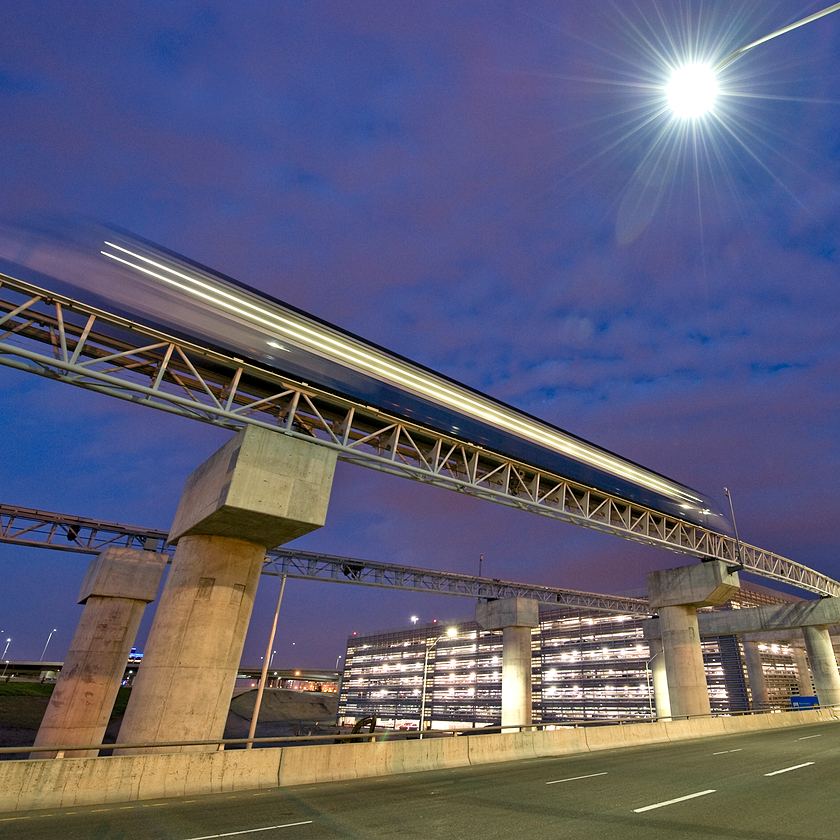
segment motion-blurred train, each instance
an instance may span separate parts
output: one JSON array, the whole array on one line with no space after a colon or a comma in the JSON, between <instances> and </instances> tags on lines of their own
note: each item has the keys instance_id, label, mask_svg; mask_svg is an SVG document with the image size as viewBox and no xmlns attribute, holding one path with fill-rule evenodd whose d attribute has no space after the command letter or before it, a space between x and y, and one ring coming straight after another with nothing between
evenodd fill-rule
<instances>
[{"instance_id":1,"label":"motion-blurred train","mask_svg":"<svg viewBox=\"0 0 840 840\"><path fill-rule=\"evenodd\" d=\"M179 255L117 229L91 225L64 225L37 229L0 229L0 271L197 343L223 351L304 382L582 484L723 534L733 533L727 517L709 497L481 393Z\"/></svg>"}]
</instances>

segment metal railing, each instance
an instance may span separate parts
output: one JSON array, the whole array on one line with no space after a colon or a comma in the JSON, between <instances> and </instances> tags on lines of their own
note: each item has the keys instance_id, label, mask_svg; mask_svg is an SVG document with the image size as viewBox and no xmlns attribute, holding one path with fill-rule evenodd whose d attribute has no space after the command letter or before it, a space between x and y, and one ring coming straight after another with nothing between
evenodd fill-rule
<instances>
[{"instance_id":1,"label":"metal railing","mask_svg":"<svg viewBox=\"0 0 840 840\"><path fill-rule=\"evenodd\" d=\"M268 550L262 573L293 578L467 597L494 598L524 597L554 605L646 616L651 616L647 601L643 599L483 577L285 548ZM171 556L175 547L166 544L168 534L161 530L0 503L0 542L86 554L97 554L110 546L160 551Z\"/></svg>"},{"instance_id":2,"label":"metal railing","mask_svg":"<svg viewBox=\"0 0 840 840\"><path fill-rule=\"evenodd\" d=\"M717 712L705 715L665 716L658 718L623 718L596 720L573 720L514 725L514 724L456 729L386 730L354 734L341 732L318 735L266 737L144 742L106 743L82 745L0 747L0 755L56 753L55 758L72 757L72 753L95 751L111 753L124 750L159 750L188 747L215 747L218 752L229 747L266 746L273 744L329 744L338 745L356 742L371 742L405 740L419 740L424 738L469 737L484 734L502 734L588 728L612 725L639 725L662 722L753 716L825 709L833 709L840 714L840 704L830 705L816 705L807 709L781 706L773 708Z\"/></svg>"},{"instance_id":3,"label":"metal railing","mask_svg":"<svg viewBox=\"0 0 840 840\"><path fill-rule=\"evenodd\" d=\"M700 558L716 558L734 564L739 558L735 539L508 457L472 443L405 420L238 359L233 355L182 339L0 273L0 364L235 431L251 424L332 448L342 460L497 503ZM840 595L840 582L775 553L741 543L741 559L747 571L824 595Z\"/></svg>"}]
</instances>

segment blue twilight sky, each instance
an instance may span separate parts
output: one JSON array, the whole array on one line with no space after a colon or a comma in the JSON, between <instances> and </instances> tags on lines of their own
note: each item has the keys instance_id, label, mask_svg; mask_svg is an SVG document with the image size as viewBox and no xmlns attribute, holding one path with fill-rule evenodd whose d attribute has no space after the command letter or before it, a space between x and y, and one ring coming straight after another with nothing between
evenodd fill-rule
<instances>
[{"instance_id":1,"label":"blue twilight sky","mask_svg":"<svg viewBox=\"0 0 840 840\"><path fill-rule=\"evenodd\" d=\"M730 68L717 119L688 135L661 113L664 63L685 54L719 56L825 4L797 0L469 2L17 2L0 5L1 219L20 223L43 211L86 216L121 225L716 497L726 483L733 491L743 538L840 577L836 532L840 462L840 251L840 14L760 47ZM227 438L214 429L0 367L1 500L167 528L186 475ZM684 562L674 555L341 464L325 529L298 541L309 549L475 573L482 552L487 574L603 591L641 592L647 571ZM471 616L471 601L292 581L283 611L276 665L333 666L349 633L405 626L411 613L441 620ZM80 610L74 600L87 560L82 557L0 545L0 629L13 638L10 657L38 657L50 627L59 627L49 654L62 656ZM256 662L266 633L274 583L263 581L244 658Z\"/></svg>"}]
</instances>

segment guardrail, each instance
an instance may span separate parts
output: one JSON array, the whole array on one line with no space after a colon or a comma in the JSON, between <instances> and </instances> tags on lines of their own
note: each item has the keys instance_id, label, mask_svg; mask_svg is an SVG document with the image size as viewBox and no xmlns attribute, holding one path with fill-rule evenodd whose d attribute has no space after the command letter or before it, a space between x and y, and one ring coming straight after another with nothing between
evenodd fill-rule
<instances>
[{"instance_id":1,"label":"guardrail","mask_svg":"<svg viewBox=\"0 0 840 840\"><path fill-rule=\"evenodd\" d=\"M765 715L803 711L797 708L780 706L754 710L740 710L702 715L666 716L658 718L618 718L598 720L573 720L502 726L472 727L459 729L387 730L354 734L341 732L319 735L266 737L146 742L104 743L85 745L67 745L0 747L0 755L56 753L55 758L73 757L73 753L96 751L111 753L122 750L157 749L214 746L219 752L231 747L283 745L328 744L335 745L363 742L368 743L468 736L592 728L606 726L645 724L691 720L702 720ZM840 709L840 703L821 706L817 705L812 709Z\"/></svg>"}]
</instances>

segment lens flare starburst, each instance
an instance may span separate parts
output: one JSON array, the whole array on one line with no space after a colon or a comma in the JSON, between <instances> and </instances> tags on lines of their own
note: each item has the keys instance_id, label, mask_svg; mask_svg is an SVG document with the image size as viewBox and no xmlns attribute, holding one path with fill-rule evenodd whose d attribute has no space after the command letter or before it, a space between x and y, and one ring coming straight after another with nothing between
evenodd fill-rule
<instances>
[{"instance_id":1,"label":"lens flare starburst","mask_svg":"<svg viewBox=\"0 0 840 840\"><path fill-rule=\"evenodd\" d=\"M692 63L675 68L665 88L665 93L668 104L675 117L683 119L695 119L706 115L712 111L718 96L719 86L716 72L710 65L701 63Z\"/></svg>"}]
</instances>

